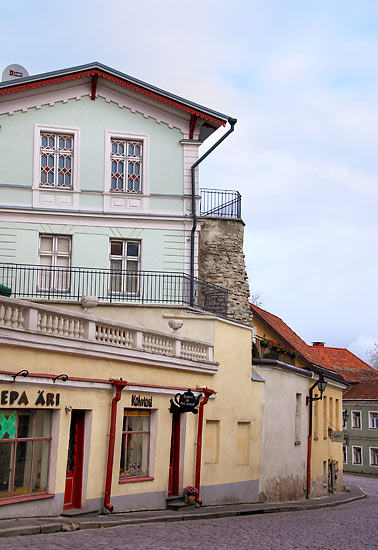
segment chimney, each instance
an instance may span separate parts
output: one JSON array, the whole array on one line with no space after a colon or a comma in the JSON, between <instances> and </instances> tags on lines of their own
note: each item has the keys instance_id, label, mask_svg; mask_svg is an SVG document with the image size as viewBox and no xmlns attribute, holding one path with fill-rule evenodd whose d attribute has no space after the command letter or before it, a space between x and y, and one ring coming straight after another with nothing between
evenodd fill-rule
<instances>
[{"instance_id":1,"label":"chimney","mask_svg":"<svg viewBox=\"0 0 378 550\"><path fill-rule=\"evenodd\" d=\"M317 342L312 342L312 346L315 347L320 347L324 348L325 346L325 342L319 341L315 341Z\"/></svg>"}]
</instances>

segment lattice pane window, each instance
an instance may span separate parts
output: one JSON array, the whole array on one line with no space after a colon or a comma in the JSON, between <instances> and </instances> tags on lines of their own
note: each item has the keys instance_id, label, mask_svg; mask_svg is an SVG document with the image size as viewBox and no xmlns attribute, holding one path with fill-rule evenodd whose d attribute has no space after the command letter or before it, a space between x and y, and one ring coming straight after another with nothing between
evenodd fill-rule
<instances>
[{"instance_id":1,"label":"lattice pane window","mask_svg":"<svg viewBox=\"0 0 378 550\"><path fill-rule=\"evenodd\" d=\"M71 247L71 237L51 235L40 235L39 261L40 266L38 280L38 289L48 291L52 290L65 292L69 290L70 286Z\"/></svg>"},{"instance_id":2,"label":"lattice pane window","mask_svg":"<svg viewBox=\"0 0 378 550\"><path fill-rule=\"evenodd\" d=\"M40 186L45 187L67 189L72 189L73 150L74 143L72 135L48 133L42 132L40 143Z\"/></svg>"},{"instance_id":3,"label":"lattice pane window","mask_svg":"<svg viewBox=\"0 0 378 550\"><path fill-rule=\"evenodd\" d=\"M142 193L142 172L143 150L142 142L130 140L112 139L111 142L111 192Z\"/></svg>"},{"instance_id":4,"label":"lattice pane window","mask_svg":"<svg viewBox=\"0 0 378 550\"><path fill-rule=\"evenodd\" d=\"M110 240L110 267L111 271L110 280L110 291L114 293L131 293L135 294L139 292L140 249L140 241Z\"/></svg>"}]
</instances>

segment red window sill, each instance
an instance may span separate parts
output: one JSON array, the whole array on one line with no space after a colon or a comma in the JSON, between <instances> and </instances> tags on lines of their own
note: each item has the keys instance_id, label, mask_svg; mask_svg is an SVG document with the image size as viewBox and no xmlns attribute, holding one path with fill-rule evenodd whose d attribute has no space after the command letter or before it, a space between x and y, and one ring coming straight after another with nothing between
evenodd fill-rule
<instances>
[{"instance_id":1,"label":"red window sill","mask_svg":"<svg viewBox=\"0 0 378 550\"><path fill-rule=\"evenodd\" d=\"M150 481L154 480L154 477L145 476L143 477L137 477L121 478L119 479L119 483L121 484L126 483L141 482L146 481Z\"/></svg>"},{"instance_id":2,"label":"red window sill","mask_svg":"<svg viewBox=\"0 0 378 550\"><path fill-rule=\"evenodd\" d=\"M17 497L12 497L8 498L0 499L0 506L3 505L22 502L38 500L43 499L52 498L56 495L52 494L48 494L44 493L44 494L33 495L29 495Z\"/></svg>"}]
</instances>

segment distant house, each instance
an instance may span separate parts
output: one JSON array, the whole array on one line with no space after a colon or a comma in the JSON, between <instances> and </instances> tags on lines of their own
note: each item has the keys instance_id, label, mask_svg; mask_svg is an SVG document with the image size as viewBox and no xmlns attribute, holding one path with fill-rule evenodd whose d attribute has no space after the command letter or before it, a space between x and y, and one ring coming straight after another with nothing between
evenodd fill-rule
<instances>
[{"instance_id":1,"label":"distant house","mask_svg":"<svg viewBox=\"0 0 378 550\"><path fill-rule=\"evenodd\" d=\"M314 349L301 339L282 319L252 304L253 318L253 359L254 371L264 380L265 391L263 419L262 468L260 483L260 498L270 500L285 500L319 496L342 489L342 440L341 436L342 422L342 392L349 386L340 374L328 369L326 363L318 357ZM324 378L327 383L322 400L317 381ZM311 395L317 399L309 404L308 399Z\"/></svg>"},{"instance_id":2,"label":"distant house","mask_svg":"<svg viewBox=\"0 0 378 550\"><path fill-rule=\"evenodd\" d=\"M321 360L327 363L332 370L339 373L353 385L345 393L343 399L343 408L347 414L347 418L343 425L345 437L343 448L344 471L348 472L378 475L378 372L348 350L340 348L327 347L321 342L314 344L314 350Z\"/></svg>"}]
</instances>

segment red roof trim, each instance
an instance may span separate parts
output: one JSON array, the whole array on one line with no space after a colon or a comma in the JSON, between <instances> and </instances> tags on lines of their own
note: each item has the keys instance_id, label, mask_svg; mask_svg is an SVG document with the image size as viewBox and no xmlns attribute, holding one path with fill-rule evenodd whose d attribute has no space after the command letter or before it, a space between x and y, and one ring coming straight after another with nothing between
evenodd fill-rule
<instances>
[{"instance_id":1,"label":"red roof trim","mask_svg":"<svg viewBox=\"0 0 378 550\"><path fill-rule=\"evenodd\" d=\"M167 104L196 116L214 123L220 126L225 126L226 122L219 119L203 113L187 106L158 94L139 86L133 84L127 81L109 74L103 71L95 70L89 70L52 78L28 83L19 85L15 84L3 89L0 89L0 95L6 95L12 93L38 88L78 79L97 75L105 79L109 80L143 94L163 103Z\"/></svg>"}]
</instances>

